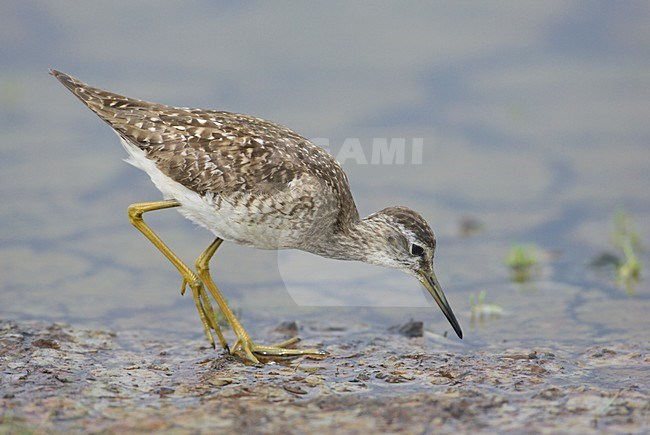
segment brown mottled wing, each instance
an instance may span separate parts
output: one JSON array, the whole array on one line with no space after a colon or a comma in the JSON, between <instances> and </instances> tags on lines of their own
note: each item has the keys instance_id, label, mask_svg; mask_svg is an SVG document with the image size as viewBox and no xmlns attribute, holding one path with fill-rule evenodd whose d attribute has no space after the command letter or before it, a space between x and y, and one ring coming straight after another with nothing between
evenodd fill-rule
<instances>
[{"instance_id":1,"label":"brown mottled wing","mask_svg":"<svg viewBox=\"0 0 650 435\"><path fill-rule=\"evenodd\" d=\"M269 195L290 188L289 182L305 174L319 180L339 202L339 223L357 220L358 216L345 174L333 157L290 129L263 119L228 112L174 107L131 98L92 87L66 74L51 69L51 74L126 140L140 147L163 173L192 190L202 194L209 192L227 197L246 191Z\"/></svg>"}]
</instances>

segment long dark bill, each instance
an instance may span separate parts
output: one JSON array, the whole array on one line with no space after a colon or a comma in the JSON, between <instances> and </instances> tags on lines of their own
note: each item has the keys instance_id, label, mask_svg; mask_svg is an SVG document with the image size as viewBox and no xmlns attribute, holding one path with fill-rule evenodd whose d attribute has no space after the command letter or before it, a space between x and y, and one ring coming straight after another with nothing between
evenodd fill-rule
<instances>
[{"instance_id":1,"label":"long dark bill","mask_svg":"<svg viewBox=\"0 0 650 435\"><path fill-rule=\"evenodd\" d=\"M422 283L432 296L450 323L459 338L463 337L462 331L458 322L448 302L434 273L432 271L430 276L421 272L420 279Z\"/></svg>"}]
</instances>

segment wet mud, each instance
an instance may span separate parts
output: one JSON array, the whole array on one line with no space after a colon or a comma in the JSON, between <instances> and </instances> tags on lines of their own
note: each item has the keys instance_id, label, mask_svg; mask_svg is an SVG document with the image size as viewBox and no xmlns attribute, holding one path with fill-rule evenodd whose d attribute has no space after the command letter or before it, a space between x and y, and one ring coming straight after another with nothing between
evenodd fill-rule
<instances>
[{"instance_id":1,"label":"wet mud","mask_svg":"<svg viewBox=\"0 0 650 435\"><path fill-rule=\"evenodd\" d=\"M333 328L322 327L300 346L319 346L331 354L324 358L304 358L255 366L247 365L220 350L208 349L201 340L180 342L152 339L136 333L83 330L63 324L0 321L0 433L175 431L181 433L201 430L293 433L331 429L351 433L380 432L441 433L478 431L507 433L608 432L646 433L650 430L649 349L632 345L596 346L585 348L510 348L506 346L477 350L462 349L425 330L421 336L413 333L413 325L381 331L365 327ZM266 342L278 341L298 330L298 325L283 326L262 333Z\"/></svg>"}]
</instances>

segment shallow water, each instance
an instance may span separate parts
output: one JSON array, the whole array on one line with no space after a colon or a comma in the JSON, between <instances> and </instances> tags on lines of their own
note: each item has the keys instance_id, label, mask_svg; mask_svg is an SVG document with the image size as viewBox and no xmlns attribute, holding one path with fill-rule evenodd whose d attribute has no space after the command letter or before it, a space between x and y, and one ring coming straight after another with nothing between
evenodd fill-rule
<instances>
[{"instance_id":1,"label":"shallow water","mask_svg":"<svg viewBox=\"0 0 650 435\"><path fill-rule=\"evenodd\" d=\"M0 82L0 125L4 134L0 148L0 317L13 320L38 319L118 331L134 330L170 339L201 338L202 330L190 296L179 296L180 280L174 270L128 222L125 209L130 203L160 198L147 176L119 161L124 155L115 136L46 73L52 65L92 84L135 97L173 104L244 112L272 119L329 145L335 155L351 145L344 164L361 214L402 203L422 212L438 235L437 274L466 335L458 341L444 318L411 277L370 266L342 265L294 252L277 254L225 244L213 260L213 273L232 306L242 310L242 322L255 332L289 319L321 327L363 324L381 331L412 318L425 321L425 330L438 336L448 333L448 346L470 352L500 346L586 346L615 343L646 344L649 327L650 288L644 276L631 293L615 283L612 270L595 270L588 263L602 252L615 251L610 242L613 212L622 206L633 216L642 242L650 240L650 66L647 4L630 2L610 10L608 3L505 4L471 12L453 5L370 10L357 5L342 13L334 6L275 8L262 4L179 9L175 2L157 2L155 7L115 3L77 8L62 2L33 7L20 2L8 2L0 16L2 47ZM146 217L182 258L191 263L210 241L210 234L169 211ZM526 284L512 283L504 259L513 242L534 243L542 250L539 275ZM373 140L405 139L405 164L372 164ZM498 319L471 319L470 296L482 291L505 311ZM465 216L479 220L485 231L472 237L461 237L458 226ZM418 139L423 141L422 163L411 160ZM192 23L192 29L179 30L178 23ZM640 253L641 262L648 265L648 253Z\"/></svg>"}]
</instances>

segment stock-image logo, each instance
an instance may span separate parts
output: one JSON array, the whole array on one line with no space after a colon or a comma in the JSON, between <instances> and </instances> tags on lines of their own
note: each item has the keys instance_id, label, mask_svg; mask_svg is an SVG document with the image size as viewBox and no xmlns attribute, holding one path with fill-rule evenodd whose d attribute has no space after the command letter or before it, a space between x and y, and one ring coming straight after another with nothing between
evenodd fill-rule
<instances>
[{"instance_id":1,"label":"stock-image logo","mask_svg":"<svg viewBox=\"0 0 650 435\"><path fill-rule=\"evenodd\" d=\"M392 138L378 137L362 141L360 138L348 137L340 144L331 144L329 138L312 138L311 141L315 144L323 148L335 157L340 164L379 165L421 165L423 161L424 138Z\"/></svg>"}]
</instances>

